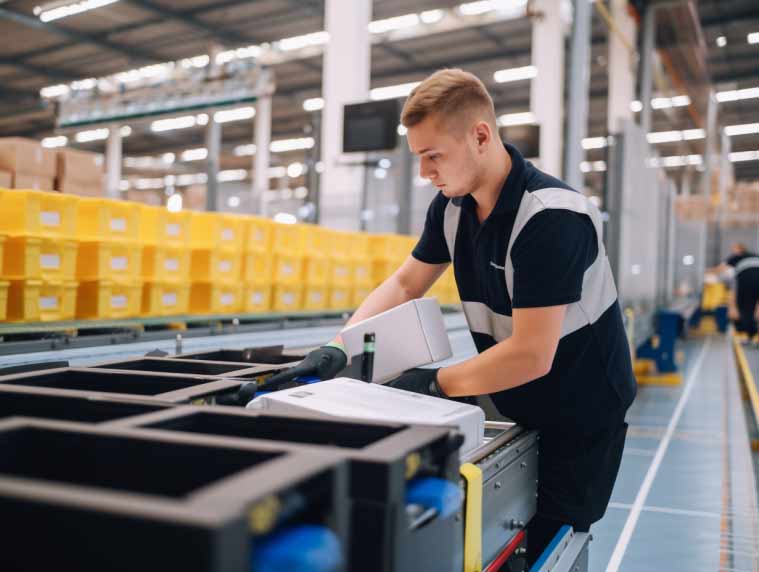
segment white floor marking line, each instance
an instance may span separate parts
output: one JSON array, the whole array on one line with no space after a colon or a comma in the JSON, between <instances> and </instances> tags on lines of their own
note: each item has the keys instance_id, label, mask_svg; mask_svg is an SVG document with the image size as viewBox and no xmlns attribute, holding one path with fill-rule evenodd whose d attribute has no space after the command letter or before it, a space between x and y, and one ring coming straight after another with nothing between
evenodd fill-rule
<instances>
[{"instance_id":1,"label":"white floor marking line","mask_svg":"<svg viewBox=\"0 0 759 572\"><path fill-rule=\"evenodd\" d=\"M683 411L699 373L705 356L710 346L711 339L707 339L687 380L684 391L680 397L666 430L665 434L658 447L655 455L643 481L613 552L605 572L618 572L621 563L655 478Z\"/></svg>"}]
</instances>

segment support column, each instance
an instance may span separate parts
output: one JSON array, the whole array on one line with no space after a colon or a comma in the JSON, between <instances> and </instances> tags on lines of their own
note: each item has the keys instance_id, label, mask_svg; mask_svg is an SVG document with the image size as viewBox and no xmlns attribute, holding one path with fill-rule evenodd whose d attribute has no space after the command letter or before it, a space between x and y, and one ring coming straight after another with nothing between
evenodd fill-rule
<instances>
[{"instance_id":1,"label":"support column","mask_svg":"<svg viewBox=\"0 0 759 572\"><path fill-rule=\"evenodd\" d=\"M221 125L214 120L213 113L209 113L209 118L206 130L207 166L206 203L206 210L210 212L218 211L218 175L220 162L221 140Z\"/></svg>"},{"instance_id":2,"label":"support column","mask_svg":"<svg viewBox=\"0 0 759 572\"><path fill-rule=\"evenodd\" d=\"M254 129L254 140L256 147L253 163L253 170L252 203L254 213L265 216L263 195L269 190L269 174L270 156L272 99L269 94L258 99L256 106L256 113Z\"/></svg>"},{"instance_id":3,"label":"support column","mask_svg":"<svg viewBox=\"0 0 759 572\"><path fill-rule=\"evenodd\" d=\"M397 219L397 233L406 235L411 234L413 197L414 167L414 157L406 142L405 138L401 139L399 154L400 156L400 164L398 170L398 205L399 209Z\"/></svg>"},{"instance_id":4,"label":"support column","mask_svg":"<svg viewBox=\"0 0 759 572\"><path fill-rule=\"evenodd\" d=\"M656 8L650 4L646 7L644 16L641 63L640 99L642 106L640 117L640 124L646 134L651 131L651 116L652 110L651 105L654 55L655 45L655 26Z\"/></svg>"},{"instance_id":5,"label":"support column","mask_svg":"<svg viewBox=\"0 0 759 572\"><path fill-rule=\"evenodd\" d=\"M719 166L719 158L717 152L717 142L720 135L718 131L717 120L717 101L713 90L710 90L708 98L705 130L706 136L704 150L703 162L704 168L701 189L701 193L706 197L710 197L714 190L712 187L712 178L715 168Z\"/></svg>"},{"instance_id":6,"label":"support column","mask_svg":"<svg viewBox=\"0 0 759 572\"><path fill-rule=\"evenodd\" d=\"M330 33L324 56L323 87L324 106L322 116L322 159L324 166L320 188L319 222L325 226L353 230L359 227L363 167L342 165L345 161L357 162L363 158L355 154L343 159L342 152L343 118L343 105L368 100L370 80L370 38L368 27L371 20L372 0L326 0L325 13L326 32Z\"/></svg>"},{"instance_id":7,"label":"support column","mask_svg":"<svg viewBox=\"0 0 759 572\"><path fill-rule=\"evenodd\" d=\"M532 64L538 69L538 78L531 83L530 109L540 127L540 154L538 163L541 169L554 176L560 177L562 164L564 83L564 51L565 23L561 13L562 0L535 0L532 7L537 14L532 23L532 43L531 56Z\"/></svg>"},{"instance_id":8,"label":"support column","mask_svg":"<svg viewBox=\"0 0 759 572\"><path fill-rule=\"evenodd\" d=\"M119 124L110 127L107 141L106 152L106 193L109 198L118 198L120 195L120 188L122 165L122 137Z\"/></svg>"},{"instance_id":9,"label":"support column","mask_svg":"<svg viewBox=\"0 0 759 572\"><path fill-rule=\"evenodd\" d=\"M635 52L637 33L637 25L635 20L628 11L628 0L610 0L611 16L619 33L609 31L608 64L608 80L609 84L607 112L607 133L621 132L623 121L635 119L631 106L635 96L635 87L637 62Z\"/></svg>"},{"instance_id":10,"label":"support column","mask_svg":"<svg viewBox=\"0 0 759 572\"><path fill-rule=\"evenodd\" d=\"M564 176L567 183L578 190L582 190L584 183L584 176L580 169L580 163L584 158L584 151L581 143L587 133L590 75L590 40L592 7L589 0L575 0L573 26L570 59L568 105L567 130L564 170Z\"/></svg>"}]
</instances>

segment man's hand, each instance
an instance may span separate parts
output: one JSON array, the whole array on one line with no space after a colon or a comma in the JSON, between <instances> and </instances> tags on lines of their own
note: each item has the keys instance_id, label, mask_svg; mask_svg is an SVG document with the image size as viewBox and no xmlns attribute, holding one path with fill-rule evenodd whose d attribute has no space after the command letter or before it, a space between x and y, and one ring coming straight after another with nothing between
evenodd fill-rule
<instances>
[{"instance_id":1,"label":"man's hand","mask_svg":"<svg viewBox=\"0 0 759 572\"><path fill-rule=\"evenodd\" d=\"M339 342L332 342L311 352L297 365L273 376L264 382L260 389L276 388L280 384L293 380L297 377L316 375L322 380L332 379L347 366L348 357L345 349Z\"/></svg>"},{"instance_id":2,"label":"man's hand","mask_svg":"<svg viewBox=\"0 0 759 572\"><path fill-rule=\"evenodd\" d=\"M426 369L417 368L406 371L397 378L387 383L386 386L435 397L446 398L446 395L438 383L437 378L438 369Z\"/></svg>"}]
</instances>

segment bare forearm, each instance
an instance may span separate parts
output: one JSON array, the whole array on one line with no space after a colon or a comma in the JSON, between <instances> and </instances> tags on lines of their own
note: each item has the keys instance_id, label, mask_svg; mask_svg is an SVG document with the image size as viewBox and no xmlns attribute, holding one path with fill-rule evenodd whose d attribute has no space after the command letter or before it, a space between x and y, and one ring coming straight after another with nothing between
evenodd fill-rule
<instances>
[{"instance_id":1,"label":"bare forearm","mask_svg":"<svg viewBox=\"0 0 759 572\"><path fill-rule=\"evenodd\" d=\"M438 381L445 394L451 397L489 394L523 385L546 374L550 368L539 348L535 348L516 342L513 338L495 345L479 355L458 364L441 369L438 374Z\"/></svg>"}]
</instances>

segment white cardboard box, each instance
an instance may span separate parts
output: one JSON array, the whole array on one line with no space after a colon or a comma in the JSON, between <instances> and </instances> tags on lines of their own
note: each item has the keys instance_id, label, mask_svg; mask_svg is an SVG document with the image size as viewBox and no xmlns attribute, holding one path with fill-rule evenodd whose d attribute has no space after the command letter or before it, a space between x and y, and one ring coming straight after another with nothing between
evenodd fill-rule
<instances>
[{"instance_id":1,"label":"white cardboard box","mask_svg":"<svg viewBox=\"0 0 759 572\"><path fill-rule=\"evenodd\" d=\"M357 356L363 353L364 333L375 332L375 347L373 382L383 382L394 378L404 371L451 357L452 352L441 310L436 298L422 298L405 303L349 327L342 331L341 335L349 355Z\"/></svg>"},{"instance_id":2,"label":"white cardboard box","mask_svg":"<svg viewBox=\"0 0 759 572\"><path fill-rule=\"evenodd\" d=\"M290 413L318 418L337 417L361 420L376 420L409 424L444 425L455 427L466 438L460 452L461 457L482 443L484 436L485 413L477 406L471 405L346 378L331 380L274 392L257 397L248 404L247 408L276 412Z\"/></svg>"}]
</instances>

